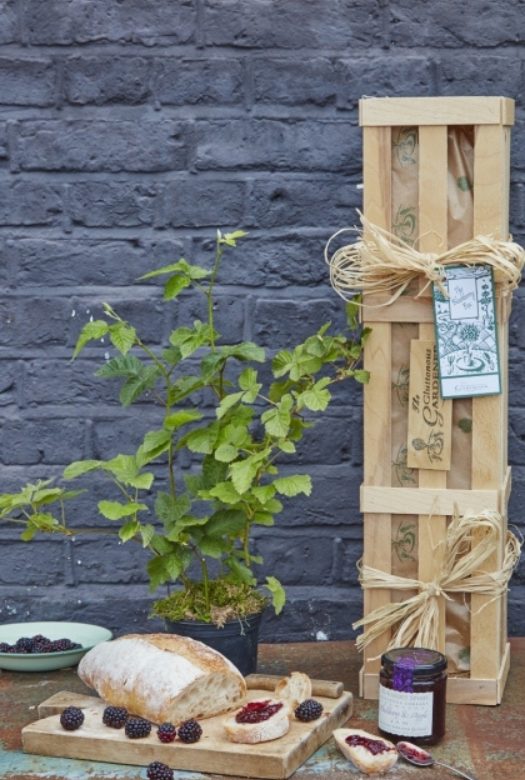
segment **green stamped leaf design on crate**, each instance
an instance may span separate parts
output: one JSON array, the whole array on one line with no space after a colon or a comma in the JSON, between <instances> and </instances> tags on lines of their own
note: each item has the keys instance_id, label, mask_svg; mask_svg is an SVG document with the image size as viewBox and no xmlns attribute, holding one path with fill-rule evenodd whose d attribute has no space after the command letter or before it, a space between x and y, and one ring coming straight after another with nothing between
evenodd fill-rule
<instances>
[{"instance_id":1,"label":"green stamped leaf design on crate","mask_svg":"<svg viewBox=\"0 0 525 780\"><path fill-rule=\"evenodd\" d=\"M408 451L406 445L401 445L398 450L397 455L392 464L394 468L395 475L400 486L407 486L411 484L417 485L417 481L416 476L417 470L413 468L408 467L407 462Z\"/></svg>"},{"instance_id":2,"label":"green stamped leaf design on crate","mask_svg":"<svg viewBox=\"0 0 525 780\"><path fill-rule=\"evenodd\" d=\"M414 551L415 551L417 539L417 528L415 522L404 522L398 528L395 537L392 541L392 548L398 560L402 562L407 561L415 561Z\"/></svg>"},{"instance_id":3,"label":"green stamped leaf design on crate","mask_svg":"<svg viewBox=\"0 0 525 780\"><path fill-rule=\"evenodd\" d=\"M413 206L400 206L397 211L394 217L392 227L392 232L410 246L414 246L416 239L416 231L417 225L416 208Z\"/></svg>"}]
</instances>

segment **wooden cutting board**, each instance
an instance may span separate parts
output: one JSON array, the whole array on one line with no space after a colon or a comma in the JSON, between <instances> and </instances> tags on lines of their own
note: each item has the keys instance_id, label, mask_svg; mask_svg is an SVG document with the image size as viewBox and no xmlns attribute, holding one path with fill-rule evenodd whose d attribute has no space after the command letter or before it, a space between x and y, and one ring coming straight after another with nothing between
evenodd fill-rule
<instances>
[{"instance_id":1,"label":"wooden cutting board","mask_svg":"<svg viewBox=\"0 0 525 780\"><path fill-rule=\"evenodd\" d=\"M38 706L40 719L22 729L23 748L27 753L133 765L147 765L153 761L161 761L174 769L205 772L253 778L285 779L294 773L331 735L334 729L344 724L352 714L353 698L351 693L343 692L336 698L332 697L343 688L341 684L315 680L329 696L317 695L318 686L313 686L315 698L323 704L324 712L319 720L304 724L292 718L290 731L278 740L252 745L242 745L226 741L222 725L224 715L201 720L204 734L198 743L188 745L178 742L163 744L157 739L155 726L148 738L134 740L127 738L122 730L115 730L102 725L102 714L105 704L100 698L65 692L58 693ZM67 732L60 726L59 715L66 706L80 706L84 711L85 719L81 728L73 732ZM268 676L259 679L263 687L251 688L248 692L247 700L266 698L272 681ZM257 684L256 675L247 684Z\"/></svg>"}]
</instances>

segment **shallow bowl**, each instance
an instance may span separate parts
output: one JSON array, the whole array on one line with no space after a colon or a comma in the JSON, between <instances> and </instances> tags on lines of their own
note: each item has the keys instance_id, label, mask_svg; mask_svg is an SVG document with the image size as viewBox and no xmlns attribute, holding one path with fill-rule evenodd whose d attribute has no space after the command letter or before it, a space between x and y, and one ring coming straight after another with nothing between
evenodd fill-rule
<instances>
[{"instance_id":1,"label":"shallow bowl","mask_svg":"<svg viewBox=\"0 0 525 780\"><path fill-rule=\"evenodd\" d=\"M28 672L37 672L54 670L76 665L85 653L90 649L101 642L106 641L112 638L112 632L103 627L84 623L57 621L40 621L36 622L13 623L0 625L0 642L14 644L20 637L31 637L38 634L42 634L52 640L67 638L76 643L80 644L82 648L49 653L21 654L0 653L0 669L13 671Z\"/></svg>"}]
</instances>

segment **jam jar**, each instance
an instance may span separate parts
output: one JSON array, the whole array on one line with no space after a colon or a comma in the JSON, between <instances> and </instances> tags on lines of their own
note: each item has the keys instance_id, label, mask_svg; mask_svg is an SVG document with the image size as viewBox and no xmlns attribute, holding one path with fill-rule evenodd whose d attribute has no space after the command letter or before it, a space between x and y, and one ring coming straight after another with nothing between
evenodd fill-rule
<instances>
[{"instance_id":1,"label":"jam jar","mask_svg":"<svg viewBox=\"0 0 525 780\"><path fill-rule=\"evenodd\" d=\"M446 675L447 661L446 657L438 651L424 648L394 648L382 654L379 688L378 727L384 736L394 741L405 740L418 744L434 745L443 737L445 732Z\"/></svg>"}]
</instances>

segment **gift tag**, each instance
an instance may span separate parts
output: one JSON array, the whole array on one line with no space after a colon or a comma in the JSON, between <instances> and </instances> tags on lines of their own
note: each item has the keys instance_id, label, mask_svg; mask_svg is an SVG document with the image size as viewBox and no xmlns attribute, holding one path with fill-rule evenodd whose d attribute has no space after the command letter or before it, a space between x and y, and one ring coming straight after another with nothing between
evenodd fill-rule
<instances>
[{"instance_id":1,"label":"gift tag","mask_svg":"<svg viewBox=\"0 0 525 780\"><path fill-rule=\"evenodd\" d=\"M456 398L495 395L501 393L501 384L493 276L492 269L487 266L458 266L446 266L444 285L449 297L444 295L437 284L433 284L433 297L441 397L446 398Z\"/></svg>"},{"instance_id":2,"label":"gift tag","mask_svg":"<svg viewBox=\"0 0 525 780\"><path fill-rule=\"evenodd\" d=\"M449 470L451 465L452 405L451 401L443 399L440 395L436 345L433 341L421 340L412 340L410 352L410 369L408 419L407 464L410 468L441 470Z\"/></svg>"}]
</instances>

